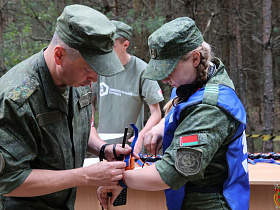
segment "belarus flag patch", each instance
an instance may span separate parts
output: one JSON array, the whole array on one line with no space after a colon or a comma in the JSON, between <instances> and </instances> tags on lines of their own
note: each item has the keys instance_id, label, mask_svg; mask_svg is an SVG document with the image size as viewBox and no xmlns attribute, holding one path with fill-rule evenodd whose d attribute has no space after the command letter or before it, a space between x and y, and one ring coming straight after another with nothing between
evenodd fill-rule
<instances>
[{"instance_id":1,"label":"belarus flag patch","mask_svg":"<svg viewBox=\"0 0 280 210\"><path fill-rule=\"evenodd\" d=\"M197 135L193 135L191 136L186 136L180 137L180 146L186 146L197 145L198 143L198 137Z\"/></svg>"}]
</instances>

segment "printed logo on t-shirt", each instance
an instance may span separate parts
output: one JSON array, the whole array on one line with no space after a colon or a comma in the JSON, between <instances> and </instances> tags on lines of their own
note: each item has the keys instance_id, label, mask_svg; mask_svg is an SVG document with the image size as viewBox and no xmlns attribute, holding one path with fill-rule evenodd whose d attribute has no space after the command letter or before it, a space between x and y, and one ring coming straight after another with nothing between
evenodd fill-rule
<instances>
[{"instance_id":1,"label":"printed logo on t-shirt","mask_svg":"<svg viewBox=\"0 0 280 210\"><path fill-rule=\"evenodd\" d=\"M109 86L103 82L101 83L100 84L100 95L101 97L107 95L109 90Z\"/></svg>"},{"instance_id":2,"label":"printed logo on t-shirt","mask_svg":"<svg viewBox=\"0 0 280 210\"><path fill-rule=\"evenodd\" d=\"M132 96L132 92L128 92L112 88L111 88L106 84L103 82L101 83L100 84L100 95L101 97L110 94L118 96L122 96L123 94L125 95Z\"/></svg>"}]
</instances>

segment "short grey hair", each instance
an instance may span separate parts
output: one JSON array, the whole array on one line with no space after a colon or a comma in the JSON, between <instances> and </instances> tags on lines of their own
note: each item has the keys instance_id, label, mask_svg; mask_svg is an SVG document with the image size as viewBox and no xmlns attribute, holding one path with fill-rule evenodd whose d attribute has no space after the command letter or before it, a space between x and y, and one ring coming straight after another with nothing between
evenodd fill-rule
<instances>
[{"instance_id":1,"label":"short grey hair","mask_svg":"<svg viewBox=\"0 0 280 210\"><path fill-rule=\"evenodd\" d=\"M70 60L74 60L81 57L81 56L80 52L76 49L69 46L61 40L58 36L56 32L55 32L52 38L50 46L52 47L56 47L54 46L59 45L64 48L67 53L68 56Z\"/></svg>"}]
</instances>

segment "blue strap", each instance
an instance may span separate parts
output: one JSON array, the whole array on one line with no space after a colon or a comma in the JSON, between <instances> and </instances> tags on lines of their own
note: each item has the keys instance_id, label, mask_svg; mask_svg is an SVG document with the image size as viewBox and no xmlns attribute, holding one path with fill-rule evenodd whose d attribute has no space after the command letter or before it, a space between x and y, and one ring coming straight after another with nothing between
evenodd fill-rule
<instances>
[{"instance_id":1,"label":"blue strap","mask_svg":"<svg viewBox=\"0 0 280 210\"><path fill-rule=\"evenodd\" d=\"M254 159L254 161L255 163L260 162L267 163L271 163L275 164L280 165L280 163L276 162L274 159L270 158L271 159L257 158L259 159Z\"/></svg>"},{"instance_id":2,"label":"blue strap","mask_svg":"<svg viewBox=\"0 0 280 210\"><path fill-rule=\"evenodd\" d=\"M124 188L127 188L127 186L124 182L122 178L121 180L118 180L119 185Z\"/></svg>"},{"instance_id":3,"label":"blue strap","mask_svg":"<svg viewBox=\"0 0 280 210\"><path fill-rule=\"evenodd\" d=\"M134 139L130 146L132 149L131 153L133 156L134 147L136 142L138 138L138 128L134 125L136 124L131 123L130 126L133 128L134 132Z\"/></svg>"},{"instance_id":4,"label":"blue strap","mask_svg":"<svg viewBox=\"0 0 280 210\"><path fill-rule=\"evenodd\" d=\"M132 149L130 154L126 155L124 161L126 164L126 166L129 166L130 158L132 158L135 144L138 138L138 128L132 123L130 124L134 131L134 137L133 141L130 146Z\"/></svg>"},{"instance_id":5,"label":"blue strap","mask_svg":"<svg viewBox=\"0 0 280 210\"><path fill-rule=\"evenodd\" d=\"M253 162L255 161L248 158L248 163L250 163L254 165L257 163Z\"/></svg>"},{"instance_id":6,"label":"blue strap","mask_svg":"<svg viewBox=\"0 0 280 210\"><path fill-rule=\"evenodd\" d=\"M139 159L138 159L136 160L135 160L137 164L141 167L145 164Z\"/></svg>"},{"instance_id":7,"label":"blue strap","mask_svg":"<svg viewBox=\"0 0 280 210\"><path fill-rule=\"evenodd\" d=\"M149 166L155 164L155 162L151 162L147 161L145 163L149 165Z\"/></svg>"}]
</instances>

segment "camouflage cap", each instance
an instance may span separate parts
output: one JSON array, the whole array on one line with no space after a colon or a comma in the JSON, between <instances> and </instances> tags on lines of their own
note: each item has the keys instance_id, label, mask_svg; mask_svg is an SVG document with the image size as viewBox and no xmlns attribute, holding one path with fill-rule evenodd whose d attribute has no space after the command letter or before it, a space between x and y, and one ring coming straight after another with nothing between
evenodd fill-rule
<instances>
[{"instance_id":1,"label":"camouflage cap","mask_svg":"<svg viewBox=\"0 0 280 210\"><path fill-rule=\"evenodd\" d=\"M187 17L181 17L167 23L162 26L150 35L148 39L148 44L150 49L150 53L151 59L149 62L147 67L144 72L143 77L148 79L155 80L162 80L170 75L183 55L195 49L201 45L203 41L203 37L200 31L196 26L194 21Z\"/></svg>"},{"instance_id":2,"label":"camouflage cap","mask_svg":"<svg viewBox=\"0 0 280 210\"><path fill-rule=\"evenodd\" d=\"M111 76L116 74L124 70L123 66L117 56L113 49L114 43L114 36L116 28L106 16L99 12L89 7L81 5L75 5L65 6L63 13L57 18L56 32L60 39L68 45L73 48L77 49L85 60L95 72L101 75L106 76Z\"/></svg>"},{"instance_id":3,"label":"camouflage cap","mask_svg":"<svg viewBox=\"0 0 280 210\"><path fill-rule=\"evenodd\" d=\"M127 39L128 40L130 40L130 38L132 34L132 28L128 25L123 22L114 20L110 21L115 25L116 28L115 39L117 39L121 37L123 37Z\"/></svg>"}]
</instances>

